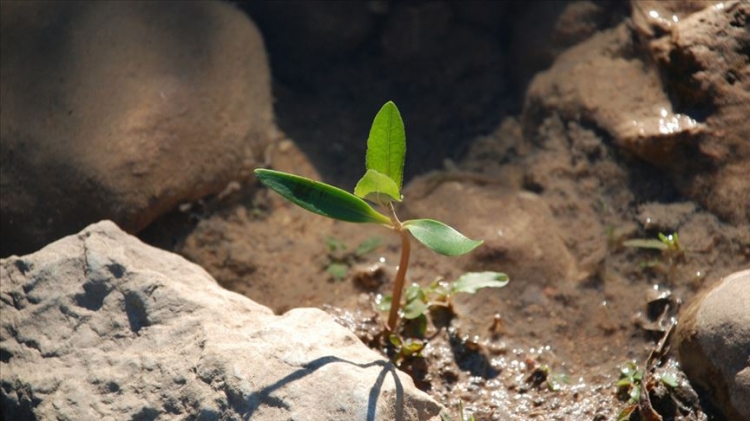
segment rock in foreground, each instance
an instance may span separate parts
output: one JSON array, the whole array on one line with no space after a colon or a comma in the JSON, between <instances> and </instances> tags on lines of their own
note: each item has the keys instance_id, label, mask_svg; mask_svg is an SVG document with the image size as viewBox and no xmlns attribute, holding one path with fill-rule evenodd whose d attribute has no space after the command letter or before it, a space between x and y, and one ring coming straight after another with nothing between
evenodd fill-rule
<instances>
[{"instance_id":1,"label":"rock in foreground","mask_svg":"<svg viewBox=\"0 0 750 421\"><path fill-rule=\"evenodd\" d=\"M280 316L242 296L222 289L204 270L178 256L146 245L121 231L112 222L101 222L30 255L0 260L0 323L0 392L4 419L193 419L394 420L436 420L442 407L413 386L413 381L317 309L297 309Z\"/></svg>"},{"instance_id":2,"label":"rock in foreground","mask_svg":"<svg viewBox=\"0 0 750 421\"><path fill-rule=\"evenodd\" d=\"M678 350L682 367L692 382L704 389L729 419L744 420L750 419L750 270L745 270L728 276L715 288L696 301L684 312L677 330Z\"/></svg>"}]
</instances>

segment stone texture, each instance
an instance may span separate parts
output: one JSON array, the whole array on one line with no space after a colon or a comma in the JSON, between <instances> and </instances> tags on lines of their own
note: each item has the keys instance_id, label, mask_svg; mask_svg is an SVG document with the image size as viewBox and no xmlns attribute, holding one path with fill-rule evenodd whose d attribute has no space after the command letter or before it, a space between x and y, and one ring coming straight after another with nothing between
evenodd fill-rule
<instances>
[{"instance_id":1,"label":"stone texture","mask_svg":"<svg viewBox=\"0 0 750 421\"><path fill-rule=\"evenodd\" d=\"M622 24L613 29L600 32L558 56L551 69L537 74L529 88L524 107L523 123L526 134L531 135L548 116L558 114L565 122L572 121L593 126L610 136L616 146L668 172L676 188L722 217L736 223L750 221L750 182L744 174L750 173L750 149L746 140L750 124L744 116L750 114L750 69L746 64L750 34L747 17L750 12L750 4L738 2L714 3L695 12L701 2L692 2L679 10L651 10L648 2L640 2L633 9L635 25ZM646 19L642 14L667 13L669 19Z\"/></svg>"},{"instance_id":2,"label":"stone texture","mask_svg":"<svg viewBox=\"0 0 750 421\"><path fill-rule=\"evenodd\" d=\"M399 372L379 354L365 347L355 336L318 309L296 309L280 316L244 297L221 288L204 270L176 255L147 246L106 221L88 227L79 234L62 239L33 254L0 260L1 289L0 294L0 394L4 419L74 419L78 420L163 419L356 420L425 420L436 419L442 407L414 387L411 378Z\"/></svg>"},{"instance_id":3,"label":"stone texture","mask_svg":"<svg viewBox=\"0 0 750 421\"><path fill-rule=\"evenodd\" d=\"M668 159L685 137L692 138L701 131L701 126L695 121L686 116L676 114L660 82L658 69L644 64L639 58L633 57L635 48L629 28L623 24L614 29L601 32L584 42L569 49L559 56L551 69L536 76L528 91L524 113L524 125L530 130L540 121L539 117L549 115L552 110L559 112L566 120L580 120L591 121L610 134L619 146L632 152L646 160L657 164ZM661 127L671 122L675 127L673 131L661 132Z\"/></svg>"},{"instance_id":4,"label":"stone texture","mask_svg":"<svg viewBox=\"0 0 750 421\"><path fill-rule=\"evenodd\" d=\"M750 3L738 1L721 2L706 2L709 6L680 18L663 36L645 37L650 54L660 67L667 92L674 98L675 105L685 112L703 120L709 131L698 139L695 160L703 166L703 170L676 177L678 187L696 200L731 222L750 222L750 159L750 143L747 138L750 129L750 69L748 59L750 52Z\"/></svg>"},{"instance_id":5,"label":"stone texture","mask_svg":"<svg viewBox=\"0 0 750 421\"><path fill-rule=\"evenodd\" d=\"M750 419L750 270L745 270L728 276L713 289L696 300L685 310L681 316L677 331L678 350L681 366L691 381L707 392L718 408L722 410L728 418L733 420Z\"/></svg>"},{"instance_id":6,"label":"stone texture","mask_svg":"<svg viewBox=\"0 0 750 421\"><path fill-rule=\"evenodd\" d=\"M226 3L80 2L3 2L1 17L0 147L2 255L28 253L101 219L112 219L129 232L136 232L178 204L220 192L231 181L248 177L267 138L275 133L267 61L260 33L244 14Z\"/></svg>"}]
</instances>

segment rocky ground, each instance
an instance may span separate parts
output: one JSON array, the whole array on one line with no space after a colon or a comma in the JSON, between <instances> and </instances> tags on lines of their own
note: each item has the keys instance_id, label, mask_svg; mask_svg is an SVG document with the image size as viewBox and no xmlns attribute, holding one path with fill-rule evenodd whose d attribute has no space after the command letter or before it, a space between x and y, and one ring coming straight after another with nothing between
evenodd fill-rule
<instances>
[{"instance_id":1,"label":"rocky ground","mask_svg":"<svg viewBox=\"0 0 750 421\"><path fill-rule=\"evenodd\" d=\"M390 390L413 382L435 401L395 393L405 419L436 417L435 407L457 420L459 403L478 420L533 419L611 419L635 407L630 418L663 419L742 419L750 417L749 321L750 268L750 123L749 6L743 2L663 2L637 1L507 2L294 2L294 7L273 2L204 5L68 6L2 4L2 256L23 255L101 219L110 219L152 245L177 253L203 267L219 284L271 309L259 310L278 333L309 330L286 320L312 316L297 307L319 307L377 351L390 352L379 337L383 316L372 306L379 295L388 293L398 256L398 238L379 228L348 225L311 215L257 186L249 170L262 166L306 175L351 189L363 171L365 141L372 117L383 102L394 99L404 115L408 144L405 198L398 215L440 219L486 244L465 258L445 258L415 246L408 280L423 285L478 270L503 271L512 279L507 287L453 298L454 316L435 314L422 357L400 363L412 380L366 362L385 361L348 344L354 337L327 327L314 342L340 337L346 351L309 348L272 335L262 340L301 355L289 365L304 368L323 355L357 362L333 377L359 377L361 394L341 404L341 419L393 419ZM148 354L175 335L169 325L222 325L228 337L257 334L212 317L214 307L180 295L137 311L128 309L130 285L111 272L96 280L88 272L34 299L33 285L79 266L49 251L34 255L33 271L14 256L3 260L2 396L5 419L59 414L65 400L93 410L82 414L211 417L218 413L263 415L263 419L304 419L295 405L309 405L329 415L335 406L300 401L299 396L329 380L306 377L287 392L252 398L283 376L233 382L224 354L221 370L159 391L161 375L143 375L143 381L104 380L94 374L72 381L27 373L27 368L97 371L94 362L81 368L70 362L88 359L74 340L95 327L98 309L69 310L80 291L122 291L108 306L109 318L126 317L131 328L101 343L127 342L139 363L113 360L101 344L91 350L128 375L150 372L148 359L154 357L161 373L196 370ZM627 246L630 239L656 239L658 233L679 234L679 249L662 251ZM207 278L180 286L183 275L168 275L165 287L223 296ZM51 333L38 325L61 314L73 325ZM143 325L143 338L132 327L132 314L152 315L164 318ZM627 363L645 371L643 379L628 378L616 386ZM215 349L232 347L215 331L205 342ZM625 389L642 382L646 392L632 402ZM224 317L243 317L248 302L226 310ZM106 234L138 250L141 246L122 234ZM183 306L206 308L205 315L183 315ZM170 254L158 255L175 267L188 265ZM357 253L358 244L378 240L377 248ZM200 360L207 351L176 345ZM374 389L385 391L376 408L370 406ZM129 405L112 407L112 396L127 397ZM345 274L331 274L331 263L344 263ZM349 411L364 401L365 415ZM78 396L91 386L96 399ZM103 260L117 246L98 250Z\"/></svg>"}]
</instances>

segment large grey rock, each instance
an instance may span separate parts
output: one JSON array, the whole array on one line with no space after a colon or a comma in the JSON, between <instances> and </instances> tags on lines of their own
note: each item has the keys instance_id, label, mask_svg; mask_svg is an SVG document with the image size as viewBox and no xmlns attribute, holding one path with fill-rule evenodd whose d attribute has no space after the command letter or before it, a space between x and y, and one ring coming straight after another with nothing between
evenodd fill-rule
<instances>
[{"instance_id":1,"label":"large grey rock","mask_svg":"<svg viewBox=\"0 0 750 421\"><path fill-rule=\"evenodd\" d=\"M2 2L0 17L2 60L0 67L0 165L1 255L28 253L101 219L111 219L129 232L136 232L180 203L221 192L229 182L250 176L260 149L274 131L269 70L261 36L251 21L241 12L222 2Z\"/></svg>"},{"instance_id":2,"label":"large grey rock","mask_svg":"<svg viewBox=\"0 0 750 421\"><path fill-rule=\"evenodd\" d=\"M691 381L707 391L718 407L732 420L750 420L750 270L745 270L728 276L716 287L695 301L683 312L677 332L679 358L683 369Z\"/></svg>"},{"instance_id":3,"label":"large grey rock","mask_svg":"<svg viewBox=\"0 0 750 421\"><path fill-rule=\"evenodd\" d=\"M79 234L62 239L33 254L0 260L0 393L4 419L60 419L83 420L144 419L374 420L436 420L442 407L413 386L411 378L399 372L379 354L365 347L355 336L318 309L297 309L280 316L244 297L221 288L204 270L176 255L147 246L107 221L92 225Z\"/></svg>"}]
</instances>

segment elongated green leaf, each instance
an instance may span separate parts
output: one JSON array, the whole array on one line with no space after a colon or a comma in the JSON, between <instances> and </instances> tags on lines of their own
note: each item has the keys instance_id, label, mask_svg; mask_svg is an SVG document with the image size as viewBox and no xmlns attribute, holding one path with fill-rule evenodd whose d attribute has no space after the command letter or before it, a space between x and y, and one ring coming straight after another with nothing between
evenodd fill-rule
<instances>
[{"instance_id":1,"label":"elongated green leaf","mask_svg":"<svg viewBox=\"0 0 750 421\"><path fill-rule=\"evenodd\" d=\"M474 294L477 290L490 287L495 288L503 287L508 284L509 280L508 276L506 274L497 272L485 271L487 272L471 272L463 274L458 280L453 283L451 289L453 293L460 292Z\"/></svg>"},{"instance_id":2,"label":"elongated green leaf","mask_svg":"<svg viewBox=\"0 0 750 421\"><path fill-rule=\"evenodd\" d=\"M661 241L656 239L633 239L622 242L625 247L641 248L662 250L667 250L668 246Z\"/></svg>"},{"instance_id":3,"label":"elongated green leaf","mask_svg":"<svg viewBox=\"0 0 750 421\"><path fill-rule=\"evenodd\" d=\"M377 212L363 200L343 190L333 186L306 178L282 172L264 169L255 169L256 176L262 183L288 200L311 212L331 218L349 222L362 223L374 223L391 225L389 218Z\"/></svg>"},{"instance_id":4,"label":"elongated green leaf","mask_svg":"<svg viewBox=\"0 0 750 421\"><path fill-rule=\"evenodd\" d=\"M385 205L394 200L400 202L401 200L399 188L391 178L375 170L369 169L357 184L354 190L354 194L359 197L366 199L374 203Z\"/></svg>"},{"instance_id":5,"label":"elongated green leaf","mask_svg":"<svg viewBox=\"0 0 750 421\"><path fill-rule=\"evenodd\" d=\"M395 197L400 197L400 190L402 185L406 146L406 141L404 125L398 109L394 103L390 101L383 106L374 119L367 142L366 169L377 171L387 176L393 180L399 192Z\"/></svg>"},{"instance_id":6,"label":"elongated green leaf","mask_svg":"<svg viewBox=\"0 0 750 421\"><path fill-rule=\"evenodd\" d=\"M404 227L409 230L414 237L423 244L437 253L449 256L455 256L464 254L469 252L483 243L482 241L471 240L453 228L441 222L429 219L417 219L407 221L403 223Z\"/></svg>"}]
</instances>

